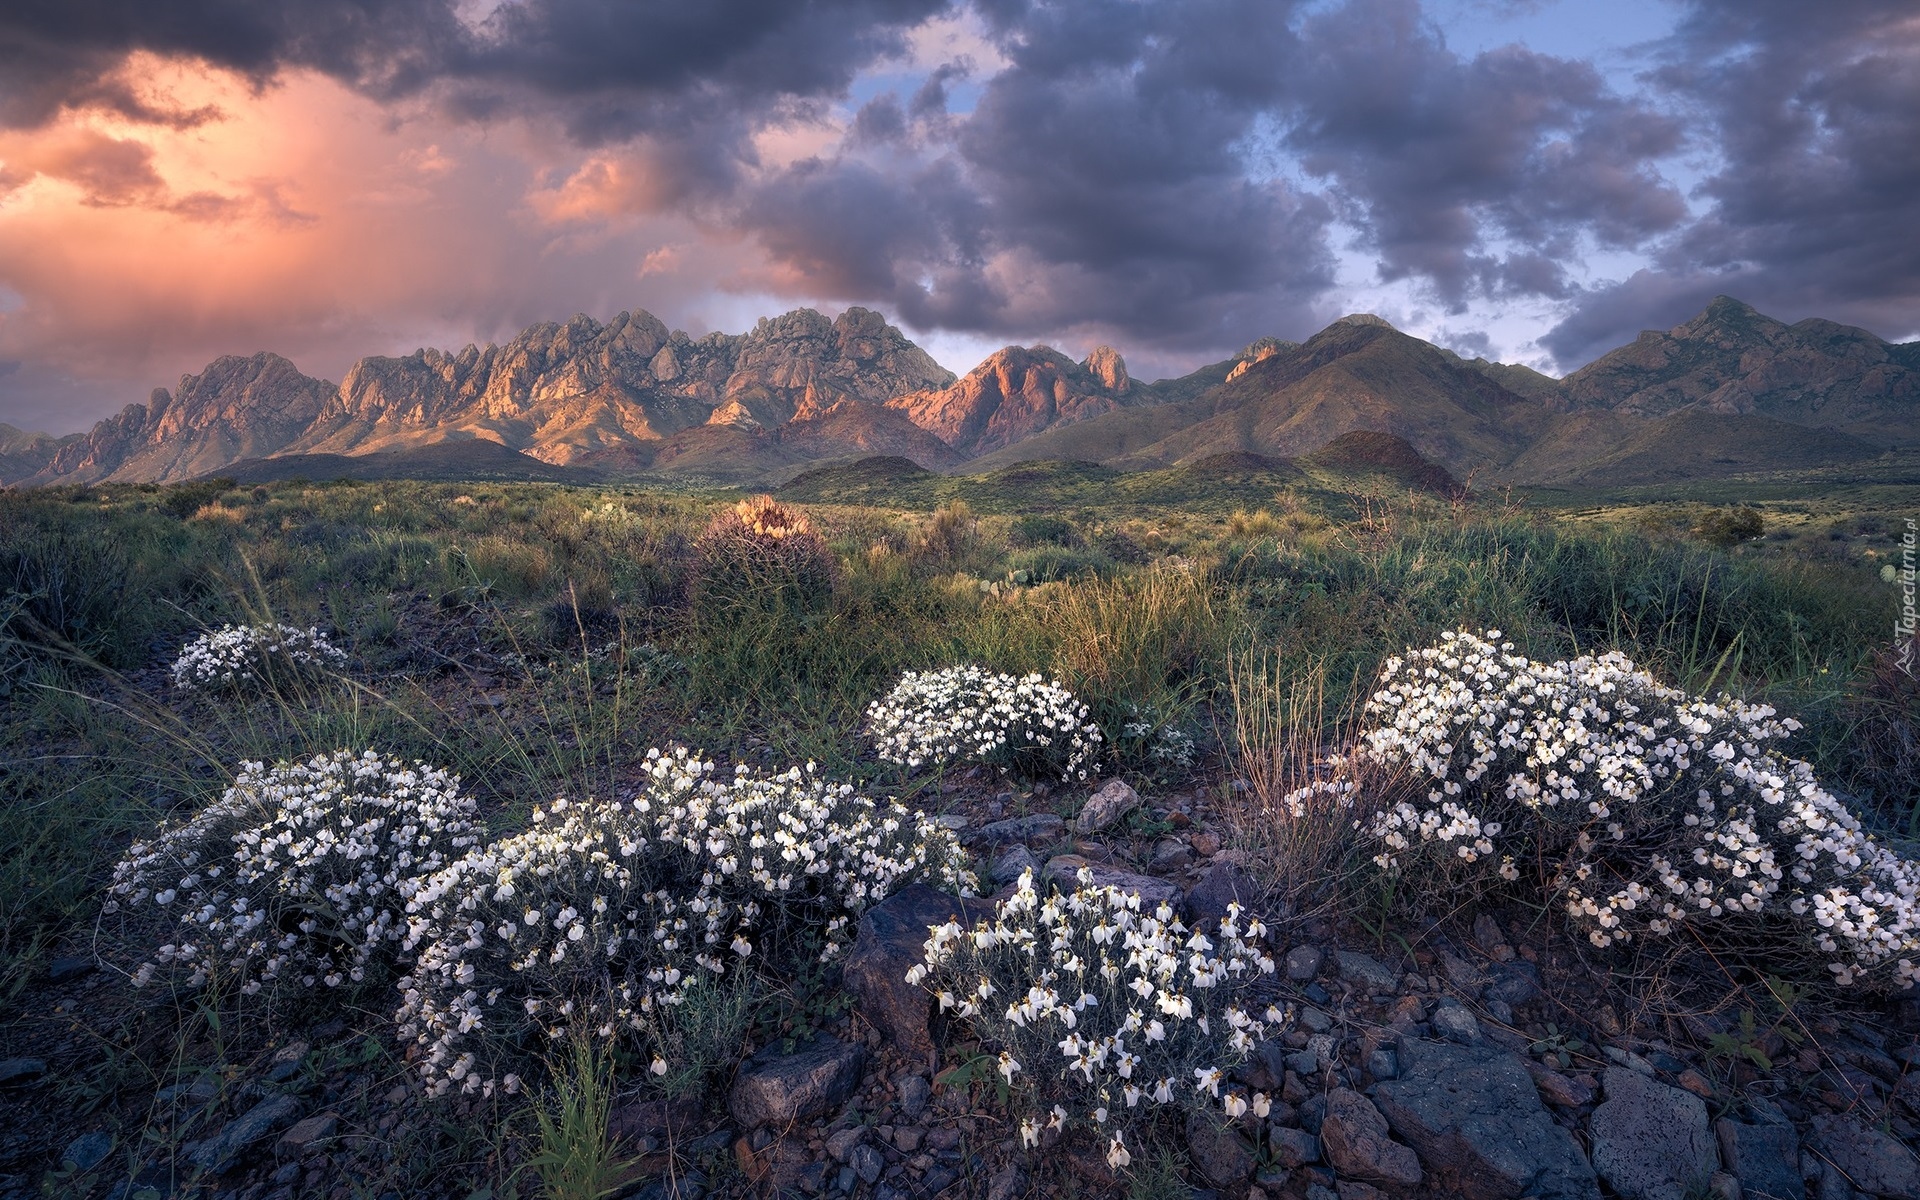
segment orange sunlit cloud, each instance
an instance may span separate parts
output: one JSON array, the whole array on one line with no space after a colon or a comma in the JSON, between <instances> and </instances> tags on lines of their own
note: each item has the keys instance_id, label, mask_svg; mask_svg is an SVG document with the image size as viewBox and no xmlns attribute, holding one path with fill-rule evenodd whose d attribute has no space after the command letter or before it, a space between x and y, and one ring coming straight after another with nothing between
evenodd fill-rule
<instances>
[{"instance_id":1,"label":"orange sunlit cloud","mask_svg":"<svg viewBox=\"0 0 1920 1200\"><path fill-rule=\"evenodd\" d=\"M294 74L257 94L242 80L157 59L143 64L145 74L163 80L174 105L217 108L221 117L182 129L138 124L95 112L71 113L41 129L0 135L0 286L14 301L0 310L0 360L27 358L80 379L128 381L118 406L221 355L273 348L310 373L335 378L360 355L507 335L536 320L562 318L583 307L599 316L697 289L673 283L690 263L688 226L667 216L639 158L586 157L533 129L452 125L428 112L394 113L316 74ZM587 237L562 225L617 220L618 232Z\"/></svg>"}]
</instances>

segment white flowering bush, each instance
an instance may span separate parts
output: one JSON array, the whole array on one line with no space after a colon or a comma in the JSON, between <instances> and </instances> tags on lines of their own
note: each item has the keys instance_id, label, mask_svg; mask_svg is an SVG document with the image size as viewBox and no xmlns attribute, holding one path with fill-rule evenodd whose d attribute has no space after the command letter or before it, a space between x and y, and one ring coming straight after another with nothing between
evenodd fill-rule
<instances>
[{"instance_id":1,"label":"white flowering bush","mask_svg":"<svg viewBox=\"0 0 1920 1200\"><path fill-rule=\"evenodd\" d=\"M173 938L137 967L133 982L143 986L160 973L181 973L195 987L216 973L237 981L243 994L359 984L389 963L406 929L404 906L421 879L464 854L481 840L472 802L447 772L367 753L341 751L298 763L246 762L224 795L188 820L134 844L113 872L106 909L135 919L157 912L173 919Z\"/></svg>"},{"instance_id":2,"label":"white flowering bush","mask_svg":"<svg viewBox=\"0 0 1920 1200\"><path fill-rule=\"evenodd\" d=\"M259 683L263 675L277 668L298 671L337 670L346 667L348 657L317 628L302 629L284 624L249 626L229 624L190 640L170 667L174 687L189 691L240 689Z\"/></svg>"},{"instance_id":3,"label":"white flowering bush","mask_svg":"<svg viewBox=\"0 0 1920 1200\"><path fill-rule=\"evenodd\" d=\"M1148 1126L1165 1115L1207 1111L1231 1119L1267 1116L1269 1097L1232 1084L1229 1075L1259 1041L1284 1030L1290 1014L1258 998L1276 965L1261 943L1266 928L1233 904L1214 935L1186 928L1168 904L1144 905L1138 895L1094 885L1085 869L1072 893L1039 894L1029 870L991 919L964 930L957 921L931 929L924 960L906 978L931 990L940 1010L968 1023L998 1055L997 1070L1009 1087L1023 1145L1032 1146L1077 1126L1106 1139L1108 1163L1118 1168L1128 1165Z\"/></svg>"},{"instance_id":4,"label":"white flowering bush","mask_svg":"<svg viewBox=\"0 0 1920 1200\"><path fill-rule=\"evenodd\" d=\"M893 802L881 803L815 777L812 766L763 777L739 768L730 779L717 778L712 763L677 749L649 752L647 786L632 800L557 801L534 814L531 829L475 851L431 877L412 899L405 945L418 953L413 972L401 983L400 1034L421 1047L418 1062L432 1093L517 1091L521 1082L509 1069L515 1044L529 1029L550 1040L578 1031L625 1041L658 1074L667 1074L682 1010L700 989L754 968L777 971L801 950L830 959L850 940L859 912L918 877L953 891L970 892L975 884L953 833Z\"/></svg>"},{"instance_id":5,"label":"white flowering bush","mask_svg":"<svg viewBox=\"0 0 1920 1200\"><path fill-rule=\"evenodd\" d=\"M1164 716L1156 706L1127 702L1124 718L1118 722L1118 734L1110 741L1114 757L1141 763L1151 769L1174 772L1189 771L1197 761L1198 747L1192 735L1174 721Z\"/></svg>"},{"instance_id":6,"label":"white flowering bush","mask_svg":"<svg viewBox=\"0 0 1920 1200\"><path fill-rule=\"evenodd\" d=\"M1100 728L1089 719L1089 709L1062 686L1035 673L1020 678L970 665L904 674L887 696L871 704L866 715L879 758L913 769L957 761L977 761L1034 778L1053 774L1065 780L1086 779L1103 743Z\"/></svg>"},{"instance_id":7,"label":"white flowering bush","mask_svg":"<svg viewBox=\"0 0 1920 1200\"><path fill-rule=\"evenodd\" d=\"M1912 988L1920 962L1920 863L1902 857L1866 833L1856 815L1818 783L1810 766L1773 748L1799 724L1767 707L1725 697L1707 700L1661 684L1618 652L1551 663L1530 661L1492 633L1450 633L1438 645L1389 659L1365 708L1364 753L1410 772L1426 791L1425 800L1402 800L1374 816L1366 829L1381 847L1374 861L1388 870L1439 872L1442 878L1494 873L1512 883L1528 869L1597 947L1704 923L1722 930L1778 917L1801 929L1839 983L1872 981Z\"/></svg>"}]
</instances>

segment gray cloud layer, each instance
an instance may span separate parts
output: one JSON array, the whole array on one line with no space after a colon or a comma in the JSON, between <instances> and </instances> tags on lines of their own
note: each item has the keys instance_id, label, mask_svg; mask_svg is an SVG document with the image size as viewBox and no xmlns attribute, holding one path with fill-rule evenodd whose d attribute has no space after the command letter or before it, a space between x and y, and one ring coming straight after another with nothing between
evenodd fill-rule
<instances>
[{"instance_id":1,"label":"gray cloud layer","mask_svg":"<svg viewBox=\"0 0 1920 1200\"><path fill-rule=\"evenodd\" d=\"M1303 333L1326 314L1340 229L1354 231L1384 280L1411 280L1451 312L1477 300L1557 302L1568 314L1543 343L1567 367L1652 326L1674 323L1723 290L1787 317L1821 312L1899 335L1920 320L1920 31L1899 0L1687 0L1679 30L1637 94L1621 94L1591 65L1512 46L1466 57L1450 49L1414 0L1353 0L1309 12L1293 0L973 0L1004 68L951 61L910 92L873 98L835 146L775 170L758 161L752 135L841 99L858 75L902 52L907 31L950 8L940 0L526 0L469 25L448 0L74 0L0 8L0 124L30 128L69 108L105 107L139 120L186 127L213 116L142 101L125 78L126 55L138 50L197 57L266 82L284 68L318 69L380 100L429 98L455 119L482 122L531 111L552 118L577 145L642 154L675 182L646 200L763 247L771 275L816 295L883 304L915 326L1015 337L1085 331L1171 352L1229 349L1264 333ZM1648 268L1616 284L1583 290L1579 264L1594 248L1644 255ZM1662 172L1683 153L1713 162L1690 199ZM978 90L966 111L949 111L962 84Z\"/></svg>"},{"instance_id":2,"label":"gray cloud layer","mask_svg":"<svg viewBox=\"0 0 1920 1200\"><path fill-rule=\"evenodd\" d=\"M1694 139L1718 158L1696 197L1705 209L1657 247L1652 268L1581 297L1572 314L1542 340L1563 364L1577 364L1647 328L1666 327L1696 313L1715 293L1731 293L1784 320L1818 315L1859 324L1891 338L1920 332L1920 109L1920 22L1910 4L1851 0L1813 5L1787 0L1694 0L1652 83L1692 116Z\"/></svg>"}]
</instances>

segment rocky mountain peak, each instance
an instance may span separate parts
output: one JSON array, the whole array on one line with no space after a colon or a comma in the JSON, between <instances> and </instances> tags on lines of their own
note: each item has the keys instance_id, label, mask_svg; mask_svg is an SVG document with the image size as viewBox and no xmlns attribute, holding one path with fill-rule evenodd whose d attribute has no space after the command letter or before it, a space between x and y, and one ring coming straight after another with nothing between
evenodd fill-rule
<instances>
[{"instance_id":1,"label":"rocky mountain peak","mask_svg":"<svg viewBox=\"0 0 1920 1200\"><path fill-rule=\"evenodd\" d=\"M1379 328L1397 331L1395 326L1383 318L1371 313L1354 313L1341 317L1330 324L1327 328L1346 327L1360 327Z\"/></svg>"},{"instance_id":2,"label":"rocky mountain peak","mask_svg":"<svg viewBox=\"0 0 1920 1200\"><path fill-rule=\"evenodd\" d=\"M1285 351L1298 348L1298 344L1271 337L1259 338L1243 350L1226 377L1226 381L1230 382L1245 374L1252 367Z\"/></svg>"},{"instance_id":3,"label":"rocky mountain peak","mask_svg":"<svg viewBox=\"0 0 1920 1200\"><path fill-rule=\"evenodd\" d=\"M1081 366L1108 391L1122 396L1131 390L1131 382L1123 357L1110 346L1100 345L1095 348Z\"/></svg>"},{"instance_id":4,"label":"rocky mountain peak","mask_svg":"<svg viewBox=\"0 0 1920 1200\"><path fill-rule=\"evenodd\" d=\"M968 458L1003 447L1051 427L1081 421L1129 404L1134 391L1119 355L1102 346L1084 363L1076 363L1051 347L1038 345L1029 347L1009 346L993 353L966 376L944 388L926 390L890 399L888 404Z\"/></svg>"},{"instance_id":5,"label":"rocky mountain peak","mask_svg":"<svg viewBox=\"0 0 1920 1200\"><path fill-rule=\"evenodd\" d=\"M1566 377L1561 390L1576 407L1605 408L1631 417L1652 418L1689 410L1729 415L1753 416L1868 435L1880 440L1907 439L1914 404L1920 400L1920 373L1902 361L1895 348L1866 331L1828 321L1809 320L1790 327L1731 297L1719 296L1692 319L1665 332L1649 331Z\"/></svg>"},{"instance_id":6,"label":"rocky mountain peak","mask_svg":"<svg viewBox=\"0 0 1920 1200\"><path fill-rule=\"evenodd\" d=\"M250 356L222 356L197 375L184 375L173 390L155 389L145 405L129 405L118 415L100 423L83 438L64 444L31 482L88 482L108 478L170 481L208 473L238 460L272 454L307 429L338 392L334 384L302 375L289 359L266 351Z\"/></svg>"},{"instance_id":7,"label":"rocky mountain peak","mask_svg":"<svg viewBox=\"0 0 1920 1200\"><path fill-rule=\"evenodd\" d=\"M1667 337L1684 342L1701 342L1727 349L1775 344L1788 330L1788 326L1760 313L1749 305L1732 297L1722 295L1715 298L1700 314L1668 331Z\"/></svg>"}]
</instances>

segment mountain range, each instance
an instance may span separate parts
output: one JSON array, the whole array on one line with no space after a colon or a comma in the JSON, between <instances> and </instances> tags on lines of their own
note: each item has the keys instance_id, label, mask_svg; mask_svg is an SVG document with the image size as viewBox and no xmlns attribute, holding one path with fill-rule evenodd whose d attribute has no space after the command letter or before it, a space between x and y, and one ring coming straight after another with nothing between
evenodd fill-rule
<instances>
[{"instance_id":1,"label":"mountain range","mask_svg":"<svg viewBox=\"0 0 1920 1200\"><path fill-rule=\"evenodd\" d=\"M891 455L934 471L984 471L1032 460L1092 461L1125 471L1181 466L1235 454L1295 459L1356 430L1395 435L1452 475L1535 485L1607 486L1846 462L1920 444L1920 343L1888 343L1864 330L1814 318L1788 326L1724 295L1687 323L1642 335L1560 380L1516 365L1464 358L1367 315L1346 316L1299 344L1265 337L1231 358L1152 384L1131 378L1121 354L1103 345L1078 362L1047 346L1007 346L958 379L873 311L855 307L832 320L809 308L762 320L746 334L690 337L643 311L532 326L506 344L358 360L338 384L307 376L275 353L223 357L79 435L55 438L0 425L0 484L175 481L223 473L245 478L446 477L561 479L660 478L743 484L783 479L820 464Z\"/></svg>"}]
</instances>

